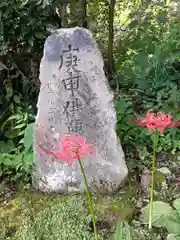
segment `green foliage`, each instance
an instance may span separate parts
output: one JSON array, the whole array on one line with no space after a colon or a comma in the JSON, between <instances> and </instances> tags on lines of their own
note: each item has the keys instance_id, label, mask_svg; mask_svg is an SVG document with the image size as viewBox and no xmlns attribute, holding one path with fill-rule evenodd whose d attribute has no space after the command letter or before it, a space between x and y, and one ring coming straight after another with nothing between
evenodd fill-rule
<instances>
[{"instance_id":1,"label":"green foliage","mask_svg":"<svg viewBox=\"0 0 180 240\"><path fill-rule=\"evenodd\" d=\"M2 25L1 29L2 39L1 51L5 52L9 52L11 47L16 53L27 52L31 53L34 52L41 52L43 47L43 42L46 38L49 32L48 29L50 27L58 26L58 22L57 22L55 17L56 4L50 4L42 10L42 6L35 1L31 1L25 5L22 4L21 1L17 1L13 0L11 3L11 8L8 7L9 3L8 1L4 1L0 5L1 21Z\"/></svg>"},{"instance_id":2,"label":"green foliage","mask_svg":"<svg viewBox=\"0 0 180 240\"><path fill-rule=\"evenodd\" d=\"M180 239L180 199L176 199L173 203L173 209L169 204L162 202L154 202L153 205L153 226L158 227L162 227L167 229L168 233L167 240L176 240ZM140 217L141 222L142 222L145 224L147 224L148 216L148 206L146 206L146 207L142 209L142 213Z\"/></svg>"},{"instance_id":3,"label":"green foliage","mask_svg":"<svg viewBox=\"0 0 180 240\"><path fill-rule=\"evenodd\" d=\"M172 207L167 203L162 202L158 201L154 201L156 202L153 202L153 206L152 221L152 225L156 227L161 227L164 223L164 221L169 214L173 211ZM148 205L141 209L141 213L140 220L143 224L148 224L149 220L149 203Z\"/></svg>"},{"instance_id":4,"label":"green foliage","mask_svg":"<svg viewBox=\"0 0 180 240\"><path fill-rule=\"evenodd\" d=\"M27 124L34 120L34 116L30 113L26 112L25 113L23 107L19 106L16 114L13 114L4 121L1 125L1 130L6 138L9 140L5 141L0 141L1 150L0 148L1 155L0 158L0 176L9 180L13 182L22 181L26 182L30 181L31 175L31 171L33 166L34 160L32 148L33 130L34 123Z\"/></svg>"},{"instance_id":5,"label":"green foliage","mask_svg":"<svg viewBox=\"0 0 180 240\"><path fill-rule=\"evenodd\" d=\"M7 0L0 4L0 19L1 19L0 36L0 104L2 119L6 118L7 115L14 112L14 104L20 104L21 101L26 104L35 106L37 99L37 95L39 86L38 73L39 62L42 55L44 42L46 38L54 28L58 28L61 22L59 17L56 13L56 8L59 3L52 3L50 4L42 10L41 4L37 4L37 1L31 1L24 6L20 1L13 0L11 3L11 8L9 8L9 3Z\"/></svg>"},{"instance_id":6,"label":"green foliage","mask_svg":"<svg viewBox=\"0 0 180 240\"><path fill-rule=\"evenodd\" d=\"M1 126L1 130L7 138L13 139L17 147L17 145L22 143L20 139L21 139L25 132L25 129L28 124L28 120L29 121L35 120L33 118L29 117L27 112L23 112L22 110L23 110L22 108L19 112L19 113L11 115L8 119L5 120Z\"/></svg>"},{"instance_id":7,"label":"green foliage","mask_svg":"<svg viewBox=\"0 0 180 240\"><path fill-rule=\"evenodd\" d=\"M1 148L0 165L0 177L6 178L10 181L14 182L21 181L25 182L29 182L31 178L31 173L34 162L34 158L32 148L32 140L33 128L34 124L32 123L33 124L28 124L24 130L20 129L20 134L13 134L16 129L19 129L15 127L15 130L9 135L10 139L6 143L2 141L0 143ZM14 142L12 139L17 138L19 138L20 135L21 139L19 142L19 140ZM24 124L21 125L24 129ZM23 138L21 137L24 136Z\"/></svg>"},{"instance_id":8,"label":"green foliage","mask_svg":"<svg viewBox=\"0 0 180 240\"><path fill-rule=\"evenodd\" d=\"M33 149L33 139L34 127L34 123L30 123L32 124L28 124L25 130L24 137L24 141L25 153L28 152L28 151Z\"/></svg>"},{"instance_id":9,"label":"green foliage","mask_svg":"<svg viewBox=\"0 0 180 240\"><path fill-rule=\"evenodd\" d=\"M9 180L9 181L19 183L17 182L22 181L25 183L29 182L31 178L31 172L33 164L33 153L31 152L24 154L16 150L13 154L5 153L2 154L0 158L0 176Z\"/></svg>"},{"instance_id":10,"label":"green foliage","mask_svg":"<svg viewBox=\"0 0 180 240\"><path fill-rule=\"evenodd\" d=\"M89 1L87 10L89 27L92 30L95 37L103 54L105 58L107 58L108 44L108 13L109 3L108 1L100 0L98 3L98 5L96 1ZM102 21L103 23L103 29L102 26Z\"/></svg>"},{"instance_id":11,"label":"green foliage","mask_svg":"<svg viewBox=\"0 0 180 240\"><path fill-rule=\"evenodd\" d=\"M146 157L150 156L152 149L152 142L151 135L148 130L147 128L141 128L137 126L134 125L133 121L138 117L140 117L140 113L136 113L136 110L134 110L132 97L124 94L123 98L119 99L116 100L115 103L117 115L117 132L120 138L125 149L128 147L132 146L134 148L138 151L140 155L142 160ZM173 154L177 153L180 149L180 142L179 137L178 137L180 132L178 128L174 128L170 129L167 129L165 133L166 134L160 134L159 139L157 150L157 152L171 152L171 154ZM179 119L179 113L178 113L174 115L174 120ZM143 148L143 146L147 146L149 148L147 149ZM141 118L145 115L142 113ZM147 105L147 110L149 109ZM136 116L132 116L136 114Z\"/></svg>"},{"instance_id":12,"label":"green foliage","mask_svg":"<svg viewBox=\"0 0 180 240\"><path fill-rule=\"evenodd\" d=\"M32 124L28 124L34 122L35 118L34 112L33 108L29 105L25 96L28 92L27 91L23 97L23 90L22 93L18 92L18 88L13 87L14 81L19 80L17 76L19 76L19 71L17 71L18 74L13 78L10 74L10 79L6 81L1 90L0 104L1 108L0 113L1 116L0 121L0 127L1 139L0 143L1 147L0 168L0 177L8 180L14 182L20 181L29 182L31 177L31 172L33 164L32 139ZM10 73L10 67L12 71L17 70L12 63L9 66L8 70ZM25 148L26 152L23 152Z\"/></svg>"},{"instance_id":13,"label":"green foliage","mask_svg":"<svg viewBox=\"0 0 180 240\"><path fill-rule=\"evenodd\" d=\"M168 234L167 239L168 240L180 240L180 236L178 236L174 234Z\"/></svg>"},{"instance_id":14,"label":"green foliage","mask_svg":"<svg viewBox=\"0 0 180 240\"><path fill-rule=\"evenodd\" d=\"M23 223L21 228L17 236L17 239L28 240L38 239L38 240L42 239L46 240L47 239L59 240L61 239L65 240L65 239L69 240L74 239L80 240L85 239L89 240L93 239L93 232L90 231L90 224L88 216L88 211L85 210L83 201L80 198L74 197L67 201L63 201L49 208L46 208L39 213L32 219L27 222Z\"/></svg>"},{"instance_id":15,"label":"green foliage","mask_svg":"<svg viewBox=\"0 0 180 240\"><path fill-rule=\"evenodd\" d=\"M39 89L38 71L39 63L42 54L44 42L52 29L60 27L61 21L56 12L57 3L49 3L48 6L44 7L42 12L42 5L36 1L23 1L23 5L21 1L12 0L10 9L8 0L0 3L0 18L1 22L0 33L0 103L0 126L13 114L19 113L21 107L23 112L31 105L34 114L36 111L37 94Z\"/></svg>"},{"instance_id":16,"label":"green foliage","mask_svg":"<svg viewBox=\"0 0 180 240\"><path fill-rule=\"evenodd\" d=\"M123 238L123 222L121 221L122 222L118 222L116 227L115 240L119 240Z\"/></svg>"},{"instance_id":17,"label":"green foliage","mask_svg":"<svg viewBox=\"0 0 180 240\"><path fill-rule=\"evenodd\" d=\"M165 226L168 232L168 233L173 234L175 234L177 236L177 240L180 236L180 199L176 199L173 203L174 211L166 218L166 222Z\"/></svg>"},{"instance_id":18,"label":"green foliage","mask_svg":"<svg viewBox=\"0 0 180 240\"><path fill-rule=\"evenodd\" d=\"M172 115L175 121L180 121L179 111L180 101L179 75L180 77L179 51L180 27L179 23L171 23L166 21L161 25L153 21L153 15L148 19L144 19L143 25L139 22L132 30L134 29L133 35L129 38L129 35L124 34L120 41L121 51L118 57L119 61L117 65L118 73L116 74L111 82L111 86L116 90L117 97L116 101L117 117L117 132L121 139L124 149L128 152L133 149L136 151L143 162L147 159L149 159L152 149L152 141L148 129L143 129L139 127L134 127L133 119L144 116L148 109L153 109L153 111L163 111L168 114ZM180 149L180 143L179 139L180 129L176 128L172 128L167 130L164 136L160 134L157 152L169 152L174 155L178 153ZM165 25L168 31L163 31Z\"/></svg>"},{"instance_id":19,"label":"green foliage","mask_svg":"<svg viewBox=\"0 0 180 240\"><path fill-rule=\"evenodd\" d=\"M119 221L117 224L116 228L115 239L116 240L132 240L131 231L130 227L127 221Z\"/></svg>"}]
</instances>

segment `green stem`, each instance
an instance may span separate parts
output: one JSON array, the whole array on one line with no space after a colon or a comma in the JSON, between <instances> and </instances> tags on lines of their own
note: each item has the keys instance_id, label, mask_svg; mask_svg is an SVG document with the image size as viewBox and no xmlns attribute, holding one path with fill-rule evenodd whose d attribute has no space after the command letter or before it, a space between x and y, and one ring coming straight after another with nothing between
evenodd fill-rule
<instances>
[{"instance_id":1,"label":"green stem","mask_svg":"<svg viewBox=\"0 0 180 240\"><path fill-rule=\"evenodd\" d=\"M87 180L84 169L83 165L80 158L78 156L78 159L80 166L84 181L85 184L87 197L88 197L89 205L90 212L92 217L93 225L95 240L98 240L98 236L95 217L94 211L92 198L90 193L88 185Z\"/></svg>"},{"instance_id":2,"label":"green stem","mask_svg":"<svg viewBox=\"0 0 180 240\"><path fill-rule=\"evenodd\" d=\"M153 228L152 227L152 220L153 204L153 197L154 189L155 175L155 171L156 155L157 137L156 139L157 135L157 133L154 133L153 138L153 152L152 167L152 179L151 184L150 199L149 214L149 229Z\"/></svg>"}]
</instances>

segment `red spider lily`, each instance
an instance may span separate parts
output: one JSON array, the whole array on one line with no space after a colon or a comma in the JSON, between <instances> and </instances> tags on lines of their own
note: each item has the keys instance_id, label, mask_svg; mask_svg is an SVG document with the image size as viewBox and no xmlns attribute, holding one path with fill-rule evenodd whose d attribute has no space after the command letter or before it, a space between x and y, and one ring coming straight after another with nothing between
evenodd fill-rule
<instances>
[{"instance_id":1,"label":"red spider lily","mask_svg":"<svg viewBox=\"0 0 180 240\"><path fill-rule=\"evenodd\" d=\"M157 113L158 118L159 116L159 123L164 127L168 127L166 128L173 127L176 125L176 122L174 122L172 116L167 114L167 115L163 112L159 112L160 113Z\"/></svg>"},{"instance_id":2,"label":"red spider lily","mask_svg":"<svg viewBox=\"0 0 180 240\"><path fill-rule=\"evenodd\" d=\"M163 133L165 128L177 127L180 126L180 122L174 122L172 116L167 114L167 115L163 112L159 112L156 114L151 111L153 110L149 110L147 113L145 118L141 118L137 120L135 120L135 124L140 126L143 127L147 127L149 128L149 132L152 133L156 128L159 132Z\"/></svg>"},{"instance_id":3,"label":"red spider lily","mask_svg":"<svg viewBox=\"0 0 180 240\"><path fill-rule=\"evenodd\" d=\"M60 144L60 150L50 151L45 149L41 147L40 148L47 153L53 155L59 160L63 160L67 162L69 164L67 165L72 165L72 162L77 159L82 157L86 154L90 155L92 154L91 145L86 143L86 141L85 137L81 136L78 134L71 134L73 135L64 136L61 141Z\"/></svg>"},{"instance_id":4,"label":"red spider lily","mask_svg":"<svg viewBox=\"0 0 180 240\"><path fill-rule=\"evenodd\" d=\"M82 157L86 154L90 155L92 154L91 145L86 143L86 141L85 137L81 136L77 134L73 134L73 135L63 137L62 141L61 142L63 150L67 151L71 151L75 153L76 153L76 157Z\"/></svg>"},{"instance_id":5,"label":"red spider lily","mask_svg":"<svg viewBox=\"0 0 180 240\"><path fill-rule=\"evenodd\" d=\"M50 151L46 149L41 146L40 147L41 149L48 154L55 156L56 159L58 160L62 160L67 161L68 165L72 165L72 161L76 159L76 154L72 152L68 151L63 151L63 149L56 150L52 151Z\"/></svg>"}]
</instances>

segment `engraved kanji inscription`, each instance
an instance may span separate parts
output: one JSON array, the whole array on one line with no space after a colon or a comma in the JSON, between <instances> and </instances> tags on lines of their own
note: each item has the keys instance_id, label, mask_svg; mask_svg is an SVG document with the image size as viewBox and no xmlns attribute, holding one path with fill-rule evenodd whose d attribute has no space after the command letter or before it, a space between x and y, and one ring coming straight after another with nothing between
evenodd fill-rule
<instances>
[{"instance_id":1,"label":"engraved kanji inscription","mask_svg":"<svg viewBox=\"0 0 180 240\"><path fill-rule=\"evenodd\" d=\"M68 128L69 134L71 134L75 132L81 133L82 135L83 124L81 120L82 119L75 119L69 123Z\"/></svg>"},{"instance_id":2,"label":"engraved kanji inscription","mask_svg":"<svg viewBox=\"0 0 180 240\"><path fill-rule=\"evenodd\" d=\"M67 118L74 117L76 112L79 111L83 110L82 109L82 105L80 101L80 99L76 98L75 98L70 101L66 101L65 106L64 104L64 109L63 114L66 113L66 116Z\"/></svg>"},{"instance_id":3,"label":"engraved kanji inscription","mask_svg":"<svg viewBox=\"0 0 180 240\"><path fill-rule=\"evenodd\" d=\"M65 79L62 80L62 82L64 85L65 90L71 91L72 96L74 96L74 91L79 89L79 75L75 76L74 77L71 71L69 74L69 77Z\"/></svg>"},{"instance_id":4,"label":"engraved kanji inscription","mask_svg":"<svg viewBox=\"0 0 180 240\"><path fill-rule=\"evenodd\" d=\"M78 72L79 71L75 68L79 65L77 65L78 59L75 53L74 55L74 52L79 52L79 49L77 48L72 48L72 46L70 45L68 45L68 50L64 50L63 53L64 54L60 56L60 63L59 70L61 69L63 65L67 68L67 72L71 70L76 71L74 72Z\"/></svg>"},{"instance_id":5,"label":"engraved kanji inscription","mask_svg":"<svg viewBox=\"0 0 180 240\"><path fill-rule=\"evenodd\" d=\"M49 123L53 123L55 120L54 116L50 116L49 118L48 116L48 121Z\"/></svg>"}]
</instances>

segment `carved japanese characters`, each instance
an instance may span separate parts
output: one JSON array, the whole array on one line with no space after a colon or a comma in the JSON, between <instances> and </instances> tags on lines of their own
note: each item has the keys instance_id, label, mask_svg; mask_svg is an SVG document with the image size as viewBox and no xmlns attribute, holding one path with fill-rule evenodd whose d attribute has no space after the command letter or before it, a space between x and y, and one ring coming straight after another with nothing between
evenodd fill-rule
<instances>
[{"instance_id":1,"label":"carved japanese characters","mask_svg":"<svg viewBox=\"0 0 180 240\"><path fill-rule=\"evenodd\" d=\"M44 48L44 54L41 61L40 72L41 87L38 102L38 112L36 120L36 132L34 141L35 159L36 163L35 186L41 190L46 191L67 192L84 191L83 179L78 164L75 163L70 167L62 161L55 160L53 156L49 156L38 147L38 144L46 144L47 148L53 150L58 148L58 143L62 136L76 132L86 137L88 143L93 144L93 154L92 158L88 157L84 159L84 164L90 187L96 191L113 191L117 189L127 173L127 168L124 159L124 155L119 140L116 135L116 115L113 103L113 96L108 86L108 83L103 70L103 60L97 44L88 30L81 28L74 28L70 29L61 29L56 31L46 40Z\"/></svg>"}]
</instances>

